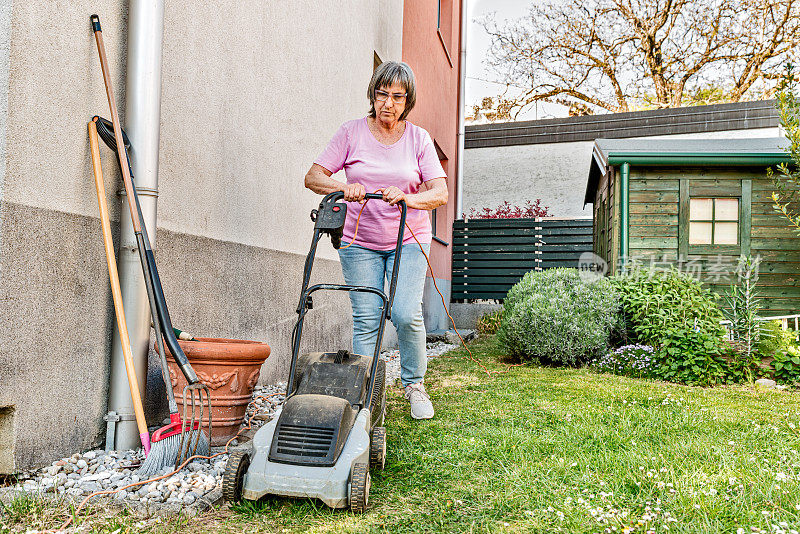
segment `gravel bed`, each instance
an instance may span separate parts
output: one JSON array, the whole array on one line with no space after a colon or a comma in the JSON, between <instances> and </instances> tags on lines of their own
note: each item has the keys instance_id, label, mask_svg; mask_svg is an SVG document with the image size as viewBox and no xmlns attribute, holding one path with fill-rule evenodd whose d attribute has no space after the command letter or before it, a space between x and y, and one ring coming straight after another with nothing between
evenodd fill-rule
<instances>
[{"instance_id":1,"label":"gravel bed","mask_svg":"<svg viewBox=\"0 0 800 534\"><path fill-rule=\"evenodd\" d=\"M78 500L98 491L120 490L106 497L118 502L135 506L145 506L149 510L161 508L167 509L190 506L204 500L213 503L219 499L222 479L228 455L222 454L210 460L195 460L171 477L122 490L125 486L142 481L135 471L144 459L143 450L107 451L97 449L63 458L42 469L22 474L19 482L11 489L18 491L68 496ZM270 420L285 399L286 383L257 386L246 412L246 421L250 420L252 425L249 434ZM387 384L394 384L400 377L399 349L381 352L381 358L386 361ZM435 357L458 346L442 341L427 343L427 358ZM169 465L155 476L167 475L174 468ZM224 448L212 448L212 454L222 452ZM238 445L235 439L230 446Z\"/></svg>"},{"instance_id":2,"label":"gravel bed","mask_svg":"<svg viewBox=\"0 0 800 534\"><path fill-rule=\"evenodd\" d=\"M99 491L116 490L141 480L135 471L144 459L143 450L109 451L98 449L60 459L40 470L26 473L21 476L22 481L12 488L15 490L43 494L60 494L80 499ZM181 506L192 505L202 499L217 501L215 494L219 492L228 454L222 454L210 460L199 459L191 462L184 469L168 478L121 490L107 497L122 503L153 507L176 505ZM252 428L258 428L271 419L284 400L285 384L257 386L254 391L253 399L247 409L247 420L252 418ZM161 470L154 478L170 473L175 469L171 465ZM224 451L224 447L212 448L212 454ZM235 439L230 445L237 444Z\"/></svg>"}]
</instances>

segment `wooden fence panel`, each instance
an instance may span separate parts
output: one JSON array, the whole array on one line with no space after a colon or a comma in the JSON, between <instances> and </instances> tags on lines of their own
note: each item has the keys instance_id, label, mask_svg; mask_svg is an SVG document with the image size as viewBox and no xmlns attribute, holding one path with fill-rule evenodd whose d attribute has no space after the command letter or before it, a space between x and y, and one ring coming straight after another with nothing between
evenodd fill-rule
<instances>
[{"instance_id":1,"label":"wooden fence panel","mask_svg":"<svg viewBox=\"0 0 800 534\"><path fill-rule=\"evenodd\" d=\"M454 221L453 232L452 285L452 301L475 299L503 299L509 289L529 271L538 271L558 267L577 267L581 254L593 251L592 219L529 219L471 219Z\"/></svg>"}]
</instances>

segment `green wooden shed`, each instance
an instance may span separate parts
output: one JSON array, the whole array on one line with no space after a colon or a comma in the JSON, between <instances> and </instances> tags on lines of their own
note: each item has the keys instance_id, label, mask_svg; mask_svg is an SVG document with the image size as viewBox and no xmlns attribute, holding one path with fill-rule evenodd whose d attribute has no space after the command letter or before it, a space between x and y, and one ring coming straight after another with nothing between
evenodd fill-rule
<instances>
[{"instance_id":1,"label":"green wooden shed","mask_svg":"<svg viewBox=\"0 0 800 534\"><path fill-rule=\"evenodd\" d=\"M741 254L760 259L758 287L764 301L763 315L776 316L800 313L800 238L772 205L773 185L766 168L789 161L786 151L789 142L783 138L718 139L647 139L599 139L595 141L584 204L593 204L593 250L606 263L609 273L616 273L629 261L660 268L673 265L698 277L714 291L723 294L737 278L736 268Z\"/></svg>"}]
</instances>

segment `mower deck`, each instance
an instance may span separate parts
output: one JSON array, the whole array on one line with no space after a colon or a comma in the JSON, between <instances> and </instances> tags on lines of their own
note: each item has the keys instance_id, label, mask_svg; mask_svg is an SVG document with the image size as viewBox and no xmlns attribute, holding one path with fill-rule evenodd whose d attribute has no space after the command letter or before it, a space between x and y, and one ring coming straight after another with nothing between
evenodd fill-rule
<instances>
[{"instance_id":1,"label":"mower deck","mask_svg":"<svg viewBox=\"0 0 800 534\"><path fill-rule=\"evenodd\" d=\"M348 486L351 475L351 466L357 463L369 463L370 439L369 427L371 416L369 410L365 408L360 411L335 464L330 467L302 466L268 461L274 434L280 414L280 410L271 421L256 433L253 440L252 459L248 470L244 477L242 489L242 498L250 500L256 500L267 494L296 497L317 498L332 508L346 508L348 504Z\"/></svg>"}]
</instances>

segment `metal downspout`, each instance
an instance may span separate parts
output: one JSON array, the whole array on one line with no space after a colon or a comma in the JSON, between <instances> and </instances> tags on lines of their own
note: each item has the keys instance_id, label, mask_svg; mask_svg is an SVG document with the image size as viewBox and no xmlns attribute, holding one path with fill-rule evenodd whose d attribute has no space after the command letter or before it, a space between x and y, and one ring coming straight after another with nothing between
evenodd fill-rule
<instances>
[{"instance_id":1,"label":"metal downspout","mask_svg":"<svg viewBox=\"0 0 800 534\"><path fill-rule=\"evenodd\" d=\"M625 270L627 266L628 253L629 249L629 170L630 166L628 162L624 162L621 168L621 177L620 188L621 192L620 251L621 269Z\"/></svg>"},{"instance_id":2,"label":"metal downspout","mask_svg":"<svg viewBox=\"0 0 800 534\"><path fill-rule=\"evenodd\" d=\"M465 93L466 71L466 51L468 20L468 0L462 0L460 13L461 25L459 59L460 75L458 105L458 124L456 197L455 219L460 219L463 215L463 163L465 132Z\"/></svg>"},{"instance_id":3,"label":"metal downspout","mask_svg":"<svg viewBox=\"0 0 800 534\"><path fill-rule=\"evenodd\" d=\"M156 204L158 193L158 161L161 91L162 44L164 7L163 0L130 0L129 9L127 62L125 97L124 129L131 141L131 161L145 223L150 241L155 249L156 233ZM121 241L118 264L124 306L142 399L145 392L150 333L150 318L149 305L136 240L123 193L121 215ZM120 340L115 328L113 341L109 395L109 419L120 418L115 429L109 421L109 432L115 434L112 446L120 451L139 447L140 441L133 415L132 402L126 376Z\"/></svg>"}]
</instances>

